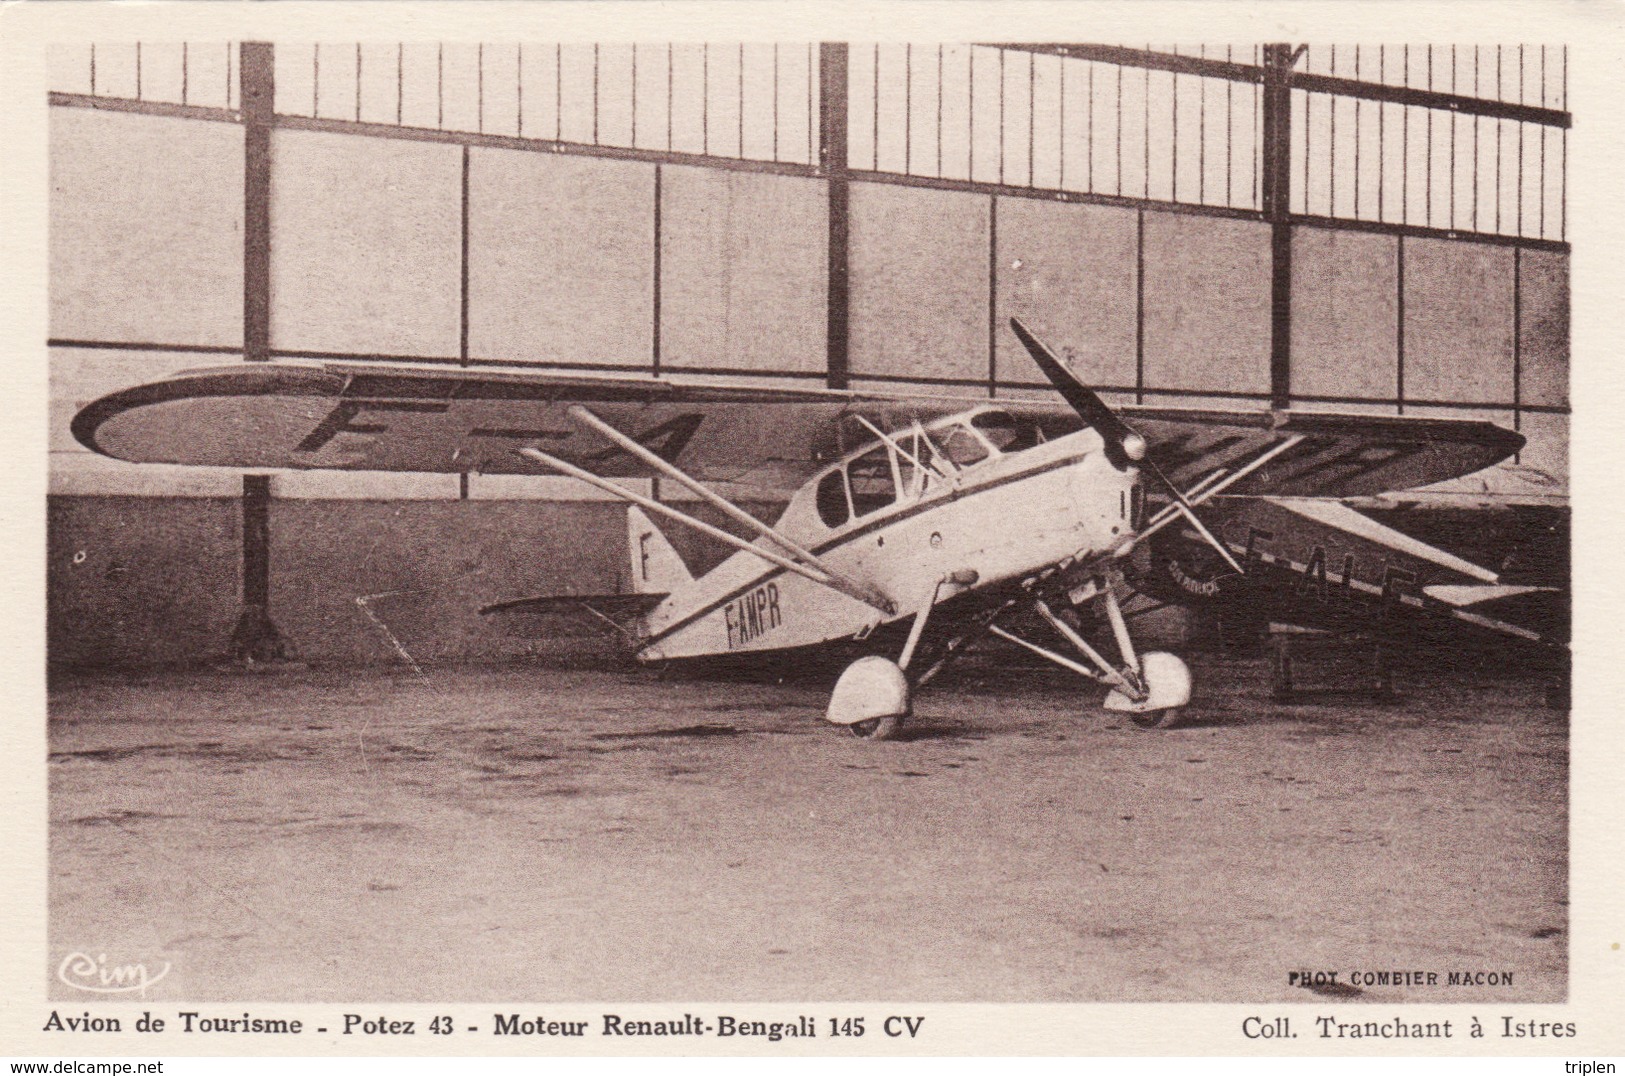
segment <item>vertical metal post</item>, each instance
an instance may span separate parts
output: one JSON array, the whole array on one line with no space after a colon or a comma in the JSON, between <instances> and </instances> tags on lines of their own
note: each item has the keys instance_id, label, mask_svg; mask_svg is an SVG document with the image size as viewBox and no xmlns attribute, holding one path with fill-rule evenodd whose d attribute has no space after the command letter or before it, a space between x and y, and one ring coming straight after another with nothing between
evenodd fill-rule
<instances>
[{"instance_id":1,"label":"vertical metal post","mask_svg":"<svg viewBox=\"0 0 1625 1076\"><path fill-rule=\"evenodd\" d=\"M1145 279L1145 211L1142 207L1136 214L1135 325L1135 404L1143 404L1145 399L1145 317Z\"/></svg>"},{"instance_id":2,"label":"vertical metal post","mask_svg":"<svg viewBox=\"0 0 1625 1076\"><path fill-rule=\"evenodd\" d=\"M470 322L470 189L471 151L469 145L462 146L460 198L460 286L459 337L459 365L466 367L470 362L469 342Z\"/></svg>"},{"instance_id":3,"label":"vertical metal post","mask_svg":"<svg viewBox=\"0 0 1625 1076\"><path fill-rule=\"evenodd\" d=\"M651 376L660 377L661 363L663 302L662 289L663 259L663 166L657 163L654 168L652 209L653 223L652 250L652 314L651 337Z\"/></svg>"},{"instance_id":4,"label":"vertical metal post","mask_svg":"<svg viewBox=\"0 0 1625 1076\"><path fill-rule=\"evenodd\" d=\"M1406 310L1405 235L1398 235L1396 239L1396 319L1395 323L1396 343L1396 413L1404 415L1405 395L1405 355Z\"/></svg>"},{"instance_id":5,"label":"vertical metal post","mask_svg":"<svg viewBox=\"0 0 1625 1076\"><path fill-rule=\"evenodd\" d=\"M987 384L989 399L997 396L998 382L997 349L999 313L998 306L998 197L990 194L988 201L989 205L988 254L988 367Z\"/></svg>"},{"instance_id":6,"label":"vertical metal post","mask_svg":"<svg viewBox=\"0 0 1625 1076\"><path fill-rule=\"evenodd\" d=\"M1264 90L1262 96L1262 208L1271 228L1271 406L1285 409L1291 402L1291 256L1290 187L1291 109L1290 73L1299 53L1289 44L1271 44L1264 46Z\"/></svg>"},{"instance_id":7,"label":"vertical metal post","mask_svg":"<svg viewBox=\"0 0 1625 1076\"><path fill-rule=\"evenodd\" d=\"M843 43L823 43L820 47L820 138L818 163L826 182L828 215L827 387L841 389L849 386L849 222L848 127L848 46Z\"/></svg>"},{"instance_id":8,"label":"vertical metal post","mask_svg":"<svg viewBox=\"0 0 1625 1076\"><path fill-rule=\"evenodd\" d=\"M241 111L244 127L244 358L249 361L266 361L269 357L270 192L270 140L274 101L274 69L273 46L268 43L246 42L241 45L241 62L239 67Z\"/></svg>"},{"instance_id":9,"label":"vertical metal post","mask_svg":"<svg viewBox=\"0 0 1625 1076\"><path fill-rule=\"evenodd\" d=\"M244 294L243 317L244 359L251 362L268 361L270 345L270 142L274 103L274 46L260 41L241 44L240 97L244 136ZM242 499L242 609L230 644L234 658L252 662L284 659L284 643L269 615L270 478L265 475L244 475Z\"/></svg>"},{"instance_id":10,"label":"vertical metal post","mask_svg":"<svg viewBox=\"0 0 1625 1076\"><path fill-rule=\"evenodd\" d=\"M1521 349L1522 320L1521 303L1521 246L1514 245L1513 250L1513 315L1512 338L1513 382L1513 410L1514 430L1521 430L1522 396L1521 388L1522 374Z\"/></svg>"}]
</instances>

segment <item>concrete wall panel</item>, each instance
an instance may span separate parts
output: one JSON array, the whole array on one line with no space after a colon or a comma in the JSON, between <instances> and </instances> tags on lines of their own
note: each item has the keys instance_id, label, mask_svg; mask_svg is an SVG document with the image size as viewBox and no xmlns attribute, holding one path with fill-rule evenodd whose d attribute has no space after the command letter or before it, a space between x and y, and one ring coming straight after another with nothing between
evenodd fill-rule
<instances>
[{"instance_id":1,"label":"concrete wall panel","mask_svg":"<svg viewBox=\"0 0 1625 1076\"><path fill-rule=\"evenodd\" d=\"M55 338L226 346L240 345L242 334L243 134L237 125L66 108L50 109L49 295L50 333Z\"/></svg>"},{"instance_id":2,"label":"concrete wall panel","mask_svg":"<svg viewBox=\"0 0 1625 1076\"><path fill-rule=\"evenodd\" d=\"M1270 388L1270 229L1264 224L1149 211L1145 215L1144 367L1147 387L1267 393Z\"/></svg>"},{"instance_id":3,"label":"concrete wall panel","mask_svg":"<svg viewBox=\"0 0 1625 1076\"><path fill-rule=\"evenodd\" d=\"M1000 380L1043 381L1043 377L1007 326L1008 317L1019 316L1040 339L1071 364L1074 374L1093 385L1133 386L1136 368L1137 212L1120 208L1062 204L1032 199L1008 198L998 200L997 365Z\"/></svg>"},{"instance_id":4,"label":"concrete wall panel","mask_svg":"<svg viewBox=\"0 0 1625 1076\"><path fill-rule=\"evenodd\" d=\"M821 371L826 364L827 204L824 185L821 181L699 168L667 167L662 173L662 366L717 367Z\"/></svg>"},{"instance_id":5,"label":"concrete wall panel","mask_svg":"<svg viewBox=\"0 0 1625 1076\"><path fill-rule=\"evenodd\" d=\"M1525 476L1551 494L1566 495L1569 489L1569 455L1570 415L1535 413L1524 413L1520 420L1520 431L1528 440L1518 459L1519 465L1531 472Z\"/></svg>"},{"instance_id":6,"label":"concrete wall panel","mask_svg":"<svg viewBox=\"0 0 1625 1076\"><path fill-rule=\"evenodd\" d=\"M586 651L602 656L615 654L614 642L588 638L584 647L557 636L556 625L480 617L478 608L491 601L544 593L593 593L615 588L628 571L624 506L606 503L409 502L278 499L271 508L271 614L296 657L315 662L398 662L390 643L356 604L356 598L377 595L370 606L419 662ZM88 667L215 661L225 656L240 608L240 502L234 498L52 497L48 504L48 659L53 665Z\"/></svg>"},{"instance_id":7,"label":"concrete wall panel","mask_svg":"<svg viewBox=\"0 0 1625 1076\"><path fill-rule=\"evenodd\" d=\"M1512 399L1513 253L1509 248L1444 240L1404 239L1405 346L1403 391L1407 400L1510 403Z\"/></svg>"},{"instance_id":8,"label":"concrete wall panel","mask_svg":"<svg viewBox=\"0 0 1625 1076\"><path fill-rule=\"evenodd\" d=\"M47 658L54 665L107 666L211 660L225 655L240 607L240 507L235 499L92 496L52 497L47 500Z\"/></svg>"},{"instance_id":9,"label":"concrete wall panel","mask_svg":"<svg viewBox=\"0 0 1625 1076\"><path fill-rule=\"evenodd\" d=\"M470 352L474 357L570 363L649 364L653 335L654 169L652 165L476 148L470 165Z\"/></svg>"},{"instance_id":10,"label":"concrete wall panel","mask_svg":"<svg viewBox=\"0 0 1625 1076\"><path fill-rule=\"evenodd\" d=\"M455 500L459 498L459 476L454 474L401 472L318 470L292 470L273 473L270 488L272 497L283 499L314 500L352 499L367 500Z\"/></svg>"},{"instance_id":11,"label":"concrete wall panel","mask_svg":"<svg viewBox=\"0 0 1625 1076\"><path fill-rule=\"evenodd\" d=\"M83 496L183 498L237 497L242 492L242 472L232 469L126 463L93 453L81 451L50 453L47 490L51 496Z\"/></svg>"},{"instance_id":12,"label":"concrete wall panel","mask_svg":"<svg viewBox=\"0 0 1625 1076\"><path fill-rule=\"evenodd\" d=\"M1397 282L1397 239L1385 235L1302 227L1294 229L1292 257L1292 348L1291 391L1293 395L1347 396L1394 400L1398 389Z\"/></svg>"},{"instance_id":13,"label":"concrete wall panel","mask_svg":"<svg viewBox=\"0 0 1625 1076\"><path fill-rule=\"evenodd\" d=\"M618 504L471 501L392 503L386 501L291 500L272 503L271 615L296 652L310 661L395 662L400 660L385 637L357 606L356 598L391 593L370 606L417 661L433 661L547 652L556 644L548 635L527 639L506 634L512 624L478 615L480 605L536 594L604 592L629 572L624 507ZM613 641L598 647L603 656L615 653Z\"/></svg>"},{"instance_id":14,"label":"concrete wall panel","mask_svg":"<svg viewBox=\"0 0 1625 1076\"><path fill-rule=\"evenodd\" d=\"M852 186L850 221L850 365L854 374L911 374L927 377L986 380L989 366L988 331L989 200L987 196L859 183Z\"/></svg>"},{"instance_id":15,"label":"concrete wall panel","mask_svg":"<svg viewBox=\"0 0 1625 1076\"><path fill-rule=\"evenodd\" d=\"M1565 254L1528 250L1520 253L1519 282L1521 320L1519 324L1521 380L1521 402L1532 405L1567 406L1569 398L1570 312L1569 259Z\"/></svg>"},{"instance_id":16,"label":"concrete wall panel","mask_svg":"<svg viewBox=\"0 0 1625 1076\"><path fill-rule=\"evenodd\" d=\"M281 349L455 357L460 349L461 152L457 147L322 133L279 130L272 139L272 346ZM241 201L240 186L231 195Z\"/></svg>"},{"instance_id":17,"label":"concrete wall panel","mask_svg":"<svg viewBox=\"0 0 1625 1076\"><path fill-rule=\"evenodd\" d=\"M469 481L469 499L500 501L531 500L554 501L613 501L620 503L618 499L576 479L565 476L548 474L538 471L536 475L471 475ZM643 494L648 495L648 482L622 480L623 484Z\"/></svg>"}]
</instances>

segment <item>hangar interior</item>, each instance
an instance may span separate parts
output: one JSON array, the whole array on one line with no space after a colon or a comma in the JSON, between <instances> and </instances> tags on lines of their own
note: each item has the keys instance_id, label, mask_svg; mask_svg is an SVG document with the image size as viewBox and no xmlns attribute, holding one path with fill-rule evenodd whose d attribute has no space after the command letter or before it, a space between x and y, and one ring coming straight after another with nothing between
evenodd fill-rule
<instances>
[{"instance_id":1,"label":"hangar interior","mask_svg":"<svg viewBox=\"0 0 1625 1076\"><path fill-rule=\"evenodd\" d=\"M480 620L479 605L524 594L614 590L625 567L624 509L561 478L141 468L93 455L71 437L70 417L103 393L192 367L293 358L385 358L453 366L596 371L1003 397L1050 392L1003 324L1019 315L1114 403L1476 417L1522 431L1529 441L1518 458L1434 492L1439 499L1565 503L1568 429L1567 53L1549 46L1225 46L745 44L313 44L198 42L58 48L50 66L50 431L48 655L56 667L216 660L266 613L290 656L318 662L396 661L373 610L420 661L495 658L566 645L509 637Z\"/></svg>"}]
</instances>

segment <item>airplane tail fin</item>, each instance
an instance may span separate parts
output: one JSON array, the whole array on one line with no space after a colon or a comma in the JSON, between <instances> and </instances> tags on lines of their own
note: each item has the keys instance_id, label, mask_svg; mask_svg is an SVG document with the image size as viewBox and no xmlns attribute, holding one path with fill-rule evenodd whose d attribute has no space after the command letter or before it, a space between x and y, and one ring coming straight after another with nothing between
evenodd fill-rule
<instances>
[{"instance_id":1,"label":"airplane tail fin","mask_svg":"<svg viewBox=\"0 0 1625 1076\"><path fill-rule=\"evenodd\" d=\"M638 507L628 505L628 539L631 562L630 577L634 591L638 593L671 593L680 585L692 582L693 576L684 561L657 526Z\"/></svg>"}]
</instances>

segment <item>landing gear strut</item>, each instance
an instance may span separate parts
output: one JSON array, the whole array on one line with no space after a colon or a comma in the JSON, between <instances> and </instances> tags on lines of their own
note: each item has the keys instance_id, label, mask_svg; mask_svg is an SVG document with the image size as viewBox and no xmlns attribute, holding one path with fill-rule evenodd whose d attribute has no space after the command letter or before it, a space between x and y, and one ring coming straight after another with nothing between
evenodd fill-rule
<instances>
[{"instance_id":1,"label":"landing gear strut","mask_svg":"<svg viewBox=\"0 0 1625 1076\"><path fill-rule=\"evenodd\" d=\"M1191 676L1182 659L1163 651L1136 655L1120 605L1110 580L1091 580L1069 594L1075 605L1092 599L1103 605L1123 662L1115 667L1040 598L1033 601L1034 610L1092 664L1087 665L1051 651L996 626L989 628L993 633L1051 661L1111 688L1103 704L1106 709L1129 714L1132 721L1141 728L1170 728L1178 723L1191 692Z\"/></svg>"}]
</instances>

